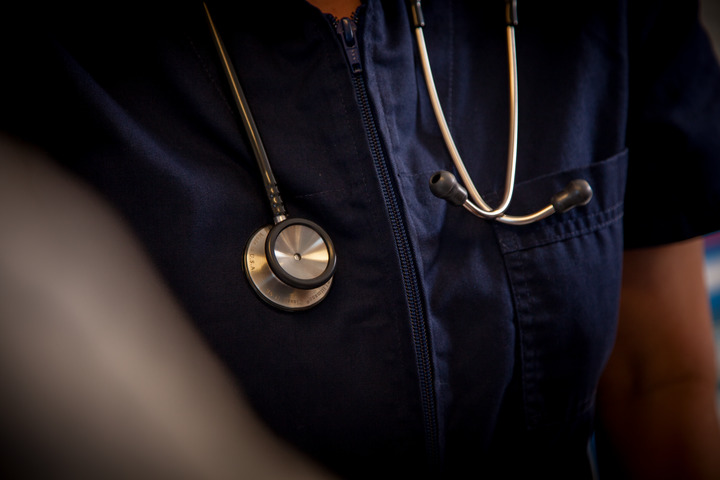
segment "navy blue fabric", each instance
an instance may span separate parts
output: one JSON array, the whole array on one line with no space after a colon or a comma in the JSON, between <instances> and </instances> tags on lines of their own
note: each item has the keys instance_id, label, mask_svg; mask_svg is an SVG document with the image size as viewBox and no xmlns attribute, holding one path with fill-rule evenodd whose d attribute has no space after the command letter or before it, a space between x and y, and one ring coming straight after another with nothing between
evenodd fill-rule
<instances>
[{"instance_id":1,"label":"navy blue fabric","mask_svg":"<svg viewBox=\"0 0 720 480\"><path fill-rule=\"evenodd\" d=\"M482 221L433 197L426 184L433 171L451 167L427 97L403 1L368 1L358 19L363 72L354 80L329 19L303 1L267 2L260 13L222 1L210 5L254 113L290 215L314 220L330 234L338 253L338 269L329 296L312 311L281 313L260 301L244 277L241 254L252 232L271 221L257 166L245 139L199 3L142 12L106 3L80 16L66 9L28 23L33 41L4 55L14 74L4 78L2 127L42 146L63 165L95 186L128 220L199 330L235 376L262 419L277 433L346 477L476 474L484 478L547 474L555 478L587 478L586 443L592 430L596 382L613 343L623 248L679 240L720 228L718 153L720 105L717 68L689 4L673 5L680 37L670 57L656 48L670 8L656 1L636 11L621 1L589 1L573 5L571 23L562 4L523 2L517 35L520 112L518 183L510 213L523 214L541 207L572 178L587 178L596 193L589 205L529 226L513 227ZM479 190L492 203L497 203L504 180L509 115L503 2L426 1L426 37L439 92L451 129ZM364 122L358 91L366 92L373 125Z\"/></svg>"}]
</instances>

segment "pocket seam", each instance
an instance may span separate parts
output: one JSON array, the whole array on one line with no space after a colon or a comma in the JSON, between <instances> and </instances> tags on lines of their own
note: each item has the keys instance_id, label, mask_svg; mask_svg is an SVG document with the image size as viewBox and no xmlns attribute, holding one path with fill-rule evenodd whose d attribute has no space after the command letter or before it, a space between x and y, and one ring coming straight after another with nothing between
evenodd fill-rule
<instances>
[{"instance_id":1,"label":"pocket seam","mask_svg":"<svg viewBox=\"0 0 720 480\"><path fill-rule=\"evenodd\" d=\"M552 234L525 245L517 245L521 242L513 241L509 241L500 237L498 241L503 250L503 254L509 254L541 247L590 234L614 224L622 218L624 213L624 202L620 202L606 210L583 216L566 223L562 223L555 225L558 227L565 225L569 226L575 223L590 223L592 224L563 233ZM599 217L609 217L595 224L594 219ZM513 240L518 239L514 235Z\"/></svg>"}]
</instances>

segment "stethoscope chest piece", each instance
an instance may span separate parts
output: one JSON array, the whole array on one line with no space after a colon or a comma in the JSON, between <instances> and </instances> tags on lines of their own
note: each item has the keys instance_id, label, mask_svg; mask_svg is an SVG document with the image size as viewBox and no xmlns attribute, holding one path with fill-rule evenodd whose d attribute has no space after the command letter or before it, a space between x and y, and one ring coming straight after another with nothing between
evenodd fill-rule
<instances>
[{"instance_id":1,"label":"stethoscope chest piece","mask_svg":"<svg viewBox=\"0 0 720 480\"><path fill-rule=\"evenodd\" d=\"M250 283L263 300L275 307L285 310L301 310L313 307L325 298L330 289L335 268L336 258L333 245L326 233L314 223L304 219L292 218L283 221L275 225L262 227L252 235L245 249L244 262L245 271Z\"/></svg>"},{"instance_id":2,"label":"stethoscope chest piece","mask_svg":"<svg viewBox=\"0 0 720 480\"><path fill-rule=\"evenodd\" d=\"M336 257L333 244L326 232L314 222L299 218L289 218L279 193L272 168L235 70L213 21L209 10L206 4L205 9L210 28L235 101L258 164L273 215L274 225L260 228L250 238L244 251L244 270L252 286L262 299L272 306L288 311L303 310L314 306L326 297L331 285L336 265Z\"/></svg>"}]
</instances>

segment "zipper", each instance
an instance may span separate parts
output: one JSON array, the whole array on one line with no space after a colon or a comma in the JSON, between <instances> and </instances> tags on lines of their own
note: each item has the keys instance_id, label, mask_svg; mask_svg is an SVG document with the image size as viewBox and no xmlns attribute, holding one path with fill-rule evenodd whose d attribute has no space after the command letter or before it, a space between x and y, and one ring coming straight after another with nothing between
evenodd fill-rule
<instances>
[{"instance_id":1,"label":"zipper","mask_svg":"<svg viewBox=\"0 0 720 480\"><path fill-rule=\"evenodd\" d=\"M360 53L357 38L357 21L351 18L345 17L338 21L334 21L336 31L342 43L347 61L354 78L363 72L360 58Z\"/></svg>"},{"instance_id":2,"label":"zipper","mask_svg":"<svg viewBox=\"0 0 720 480\"><path fill-rule=\"evenodd\" d=\"M434 376L431 359L429 334L423 306L415 259L390 172L387 163L377 127L371 107L364 78L357 35L358 16L357 11L352 18L333 19L333 23L344 50L350 71L353 85L367 135L375 168L380 180L381 191L389 216L401 267L402 278L409 309L410 323L417 363L423 415L427 455L431 466L438 466L440 457L438 425L434 384Z\"/></svg>"}]
</instances>

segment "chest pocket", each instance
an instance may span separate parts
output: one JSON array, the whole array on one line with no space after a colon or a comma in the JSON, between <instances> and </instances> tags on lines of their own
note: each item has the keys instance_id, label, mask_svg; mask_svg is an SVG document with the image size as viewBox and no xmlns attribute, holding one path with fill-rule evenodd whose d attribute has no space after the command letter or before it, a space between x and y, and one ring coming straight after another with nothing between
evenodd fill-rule
<instances>
[{"instance_id":1,"label":"chest pocket","mask_svg":"<svg viewBox=\"0 0 720 480\"><path fill-rule=\"evenodd\" d=\"M627 150L606 160L583 168L554 174L518 184L513 208L520 212L535 210L538 203L551 196L573 178L586 178L593 188L594 196L589 204L531 225L518 228L495 223L495 229L504 259L515 305L518 334L518 354L526 420L531 429L566 423L575 423L583 417L591 417L594 405L595 386L611 348L615 334L622 259L622 218L627 159Z\"/></svg>"}]
</instances>

